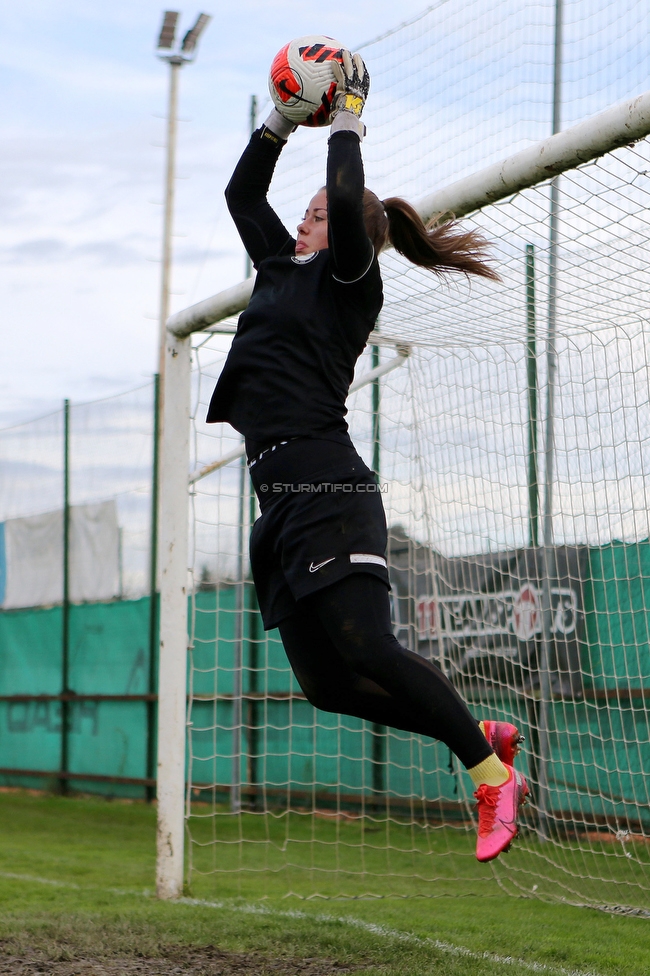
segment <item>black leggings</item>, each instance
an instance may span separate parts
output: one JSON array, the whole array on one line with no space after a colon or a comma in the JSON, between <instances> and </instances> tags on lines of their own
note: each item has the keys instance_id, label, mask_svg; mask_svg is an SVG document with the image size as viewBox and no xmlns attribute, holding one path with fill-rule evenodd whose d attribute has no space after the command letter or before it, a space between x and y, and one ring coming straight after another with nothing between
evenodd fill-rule
<instances>
[{"instance_id":1,"label":"black leggings","mask_svg":"<svg viewBox=\"0 0 650 976\"><path fill-rule=\"evenodd\" d=\"M444 742L468 769L493 754L477 723L453 686L438 667L400 645L392 631L388 590L380 578L367 574L353 574L297 602L295 612L279 624L280 634L293 671L308 700L321 710L354 716L389 727L425 735Z\"/></svg>"}]
</instances>

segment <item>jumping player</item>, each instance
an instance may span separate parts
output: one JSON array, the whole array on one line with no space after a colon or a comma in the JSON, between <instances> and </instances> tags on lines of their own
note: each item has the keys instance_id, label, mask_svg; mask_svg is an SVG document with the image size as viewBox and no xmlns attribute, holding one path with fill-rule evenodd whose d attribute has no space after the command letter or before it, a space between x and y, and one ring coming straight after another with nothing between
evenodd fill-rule
<instances>
[{"instance_id":1,"label":"jumping player","mask_svg":"<svg viewBox=\"0 0 650 976\"><path fill-rule=\"evenodd\" d=\"M377 320L383 297L378 255L388 241L412 262L440 273L451 271L497 278L484 259L486 243L473 232L462 233L449 223L428 230L411 206L397 197L382 201L365 188L360 145L364 127L360 120L370 81L360 55L343 54L343 66L336 65L338 84L327 154L327 183L310 201L294 240L266 200L278 156L295 126L274 109L245 149L226 191L227 205L258 274L250 303L240 317L237 332L209 406L207 422L226 421L244 435L250 473L262 512L251 534L251 564L265 629L278 627L290 664L308 700L316 707L441 740L458 756L475 784L479 818L476 857L485 862L499 855L517 834L517 811L528 791L525 780L512 766L519 732L505 723L485 722L481 728L441 669L397 643L390 620L386 520L374 476L354 449L345 420L346 399L356 363Z\"/></svg>"}]
</instances>

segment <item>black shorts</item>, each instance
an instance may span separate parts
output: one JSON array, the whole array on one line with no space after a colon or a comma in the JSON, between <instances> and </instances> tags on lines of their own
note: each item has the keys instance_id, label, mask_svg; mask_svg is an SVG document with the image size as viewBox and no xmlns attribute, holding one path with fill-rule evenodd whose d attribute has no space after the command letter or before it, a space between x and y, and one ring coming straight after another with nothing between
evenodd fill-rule
<instances>
[{"instance_id":1,"label":"black shorts","mask_svg":"<svg viewBox=\"0 0 650 976\"><path fill-rule=\"evenodd\" d=\"M293 612L296 601L351 574L361 572L375 574L390 587L386 561L387 529L380 488L374 475L358 455L352 444L317 439L299 438L290 441L256 462L250 472L262 513L252 529L250 544L251 567L265 629L269 630Z\"/></svg>"}]
</instances>

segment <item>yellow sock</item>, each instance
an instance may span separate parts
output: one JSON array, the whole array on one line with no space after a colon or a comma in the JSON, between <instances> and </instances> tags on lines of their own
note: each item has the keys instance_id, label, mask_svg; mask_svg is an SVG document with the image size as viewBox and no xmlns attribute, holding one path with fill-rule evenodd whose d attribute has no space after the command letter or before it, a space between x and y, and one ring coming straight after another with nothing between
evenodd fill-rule
<instances>
[{"instance_id":1,"label":"yellow sock","mask_svg":"<svg viewBox=\"0 0 650 976\"><path fill-rule=\"evenodd\" d=\"M484 783L490 786L500 786L507 782L510 775L507 768L501 761L496 754L492 754L480 763L467 770L475 786L477 787Z\"/></svg>"}]
</instances>

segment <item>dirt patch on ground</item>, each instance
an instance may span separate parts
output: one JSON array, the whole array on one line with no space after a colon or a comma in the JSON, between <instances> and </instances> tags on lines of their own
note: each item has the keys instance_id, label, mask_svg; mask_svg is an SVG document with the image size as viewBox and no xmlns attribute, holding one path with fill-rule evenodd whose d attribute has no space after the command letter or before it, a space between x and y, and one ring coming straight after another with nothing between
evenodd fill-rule
<instances>
[{"instance_id":1,"label":"dirt patch on ground","mask_svg":"<svg viewBox=\"0 0 650 976\"><path fill-rule=\"evenodd\" d=\"M363 971L366 967L350 967L333 961L313 958L301 959L276 958L270 959L254 953L226 953L213 946L197 948L173 947L161 958L144 958L130 957L99 959L81 958L54 960L37 951L21 951L19 955L10 954L0 946L0 973L4 976L92 976L342 976Z\"/></svg>"}]
</instances>

